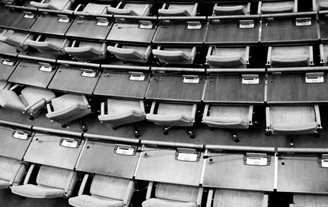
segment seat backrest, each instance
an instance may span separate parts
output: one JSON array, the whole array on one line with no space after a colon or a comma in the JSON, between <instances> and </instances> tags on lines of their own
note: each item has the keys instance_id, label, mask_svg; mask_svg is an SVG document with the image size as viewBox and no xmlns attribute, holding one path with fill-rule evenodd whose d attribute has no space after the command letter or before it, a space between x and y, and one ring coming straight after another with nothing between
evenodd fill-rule
<instances>
[{"instance_id":1,"label":"seat backrest","mask_svg":"<svg viewBox=\"0 0 328 207\"><path fill-rule=\"evenodd\" d=\"M141 108L141 105L139 100L135 101L125 100L120 100L108 99L107 102L108 110L108 114L123 113L127 111L128 110L132 110L141 111L141 109L144 113L144 109Z\"/></svg>"},{"instance_id":2,"label":"seat backrest","mask_svg":"<svg viewBox=\"0 0 328 207\"><path fill-rule=\"evenodd\" d=\"M192 104L188 105L182 104L175 104L159 103L158 105L157 114L162 115L180 114L189 117L192 115L192 110L193 106Z\"/></svg>"},{"instance_id":3,"label":"seat backrest","mask_svg":"<svg viewBox=\"0 0 328 207\"><path fill-rule=\"evenodd\" d=\"M0 179L3 180L10 182L12 179L14 182L14 184L16 184L22 181L24 174L25 176L26 169L24 165L18 160L13 159L0 156Z\"/></svg>"},{"instance_id":4,"label":"seat backrest","mask_svg":"<svg viewBox=\"0 0 328 207\"><path fill-rule=\"evenodd\" d=\"M264 195L264 193L260 192L247 191L235 190L217 189L215 192L213 207L223 207L221 206L238 207L242 206L245 207L262 207Z\"/></svg>"},{"instance_id":5,"label":"seat backrest","mask_svg":"<svg viewBox=\"0 0 328 207\"><path fill-rule=\"evenodd\" d=\"M196 202L197 200L199 188L198 187L181 185L173 184L162 183L158 183L156 187L155 194L156 197L158 198L172 200L186 202Z\"/></svg>"},{"instance_id":6,"label":"seat backrest","mask_svg":"<svg viewBox=\"0 0 328 207\"><path fill-rule=\"evenodd\" d=\"M296 207L323 207L328 206L328 197L327 195L323 195L305 194L294 194L293 197L293 201Z\"/></svg>"},{"instance_id":7,"label":"seat backrest","mask_svg":"<svg viewBox=\"0 0 328 207\"><path fill-rule=\"evenodd\" d=\"M51 100L54 111L56 111L66 109L76 105L79 105L87 107L88 105L86 98L84 95L66 94L59 97L55 98Z\"/></svg>"}]
</instances>

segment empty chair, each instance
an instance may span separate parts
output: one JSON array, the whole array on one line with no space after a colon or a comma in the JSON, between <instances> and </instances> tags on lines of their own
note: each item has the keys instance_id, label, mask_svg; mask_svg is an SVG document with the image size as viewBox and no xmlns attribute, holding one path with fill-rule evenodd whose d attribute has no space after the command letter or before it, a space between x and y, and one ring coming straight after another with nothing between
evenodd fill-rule
<instances>
[{"instance_id":1,"label":"empty chair","mask_svg":"<svg viewBox=\"0 0 328 207\"><path fill-rule=\"evenodd\" d=\"M41 0L41 2L33 1L30 2L30 5L37 8L44 9L61 10L66 10L70 9L71 6L74 1L75 0Z\"/></svg>"},{"instance_id":2,"label":"empty chair","mask_svg":"<svg viewBox=\"0 0 328 207\"><path fill-rule=\"evenodd\" d=\"M248 207L267 207L268 205L268 195L267 195L262 192L255 191L237 190L219 189L215 189L217 190L209 190L207 207L241 207L239 206Z\"/></svg>"},{"instance_id":3,"label":"empty chair","mask_svg":"<svg viewBox=\"0 0 328 207\"><path fill-rule=\"evenodd\" d=\"M55 55L59 55L64 54L64 48L68 46L69 42L68 40L63 38L49 37L42 38L41 34L36 40L28 40L25 42L26 44L27 45L34 48L40 52L53 54Z\"/></svg>"},{"instance_id":4,"label":"empty chair","mask_svg":"<svg viewBox=\"0 0 328 207\"><path fill-rule=\"evenodd\" d=\"M164 3L161 9L158 10L158 14L161 16L196 16L198 7L198 3L190 4L183 4L169 3Z\"/></svg>"},{"instance_id":5,"label":"empty chair","mask_svg":"<svg viewBox=\"0 0 328 207\"><path fill-rule=\"evenodd\" d=\"M294 193L293 196L293 203L288 206L291 207L323 207L328 205L328 197L327 195L313 194L300 194Z\"/></svg>"},{"instance_id":6,"label":"empty chair","mask_svg":"<svg viewBox=\"0 0 328 207\"><path fill-rule=\"evenodd\" d=\"M95 206L118 207L129 206L132 197L135 190L134 182L128 179L108 176L102 175L94 175L91 184L89 192L90 192L90 196L84 193L85 187L89 176L90 175L86 174L83 180L77 197L73 197L69 199L69 205L77 207L84 207Z\"/></svg>"},{"instance_id":7,"label":"empty chair","mask_svg":"<svg viewBox=\"0 0 328 207\"><path fill-rule=\"evenodd\" d=\"M248 63L249 65L249 50L250 50L249 46L244 47L240 48L223 48L215 47L211 46L210 48L209 46L208 52L206 57L206 61L212 69L213 68L245 68Z\"/></svg>"},{"instance_id":8,"label":"empty chair","mask_svg":"<svg viewBox=\"0 0 328 207\"><path fill-rule=\"evenodd\" d=\"M197 53L196 47L188 48L180 48L162 47L160 46L156 48L158 49L153 49L152 52L155 58L157 58L161 63L166 64L186 64L188 65L193 64L195 57Z\"/></svg>"},{"instance_id":9,"label":"empty chair","mask_svg":"<svg viewBox=\"0 0 328 207\"><path fill-rule=\"evenodd\" d=\"M200 187L182 185L174 184L162 183L158 183L154 185L151 181L148 186L146 200L142 203L142 207L160 207L158 206L165 207L194 207L201 206L202 197L203 189ZM151 197L152 192L155 187L155 197Z\"/></svg>"},{"instance_id":10,"label":"empty chair","mask_svg":"<svg viewBox=\"0 0 328 207\"><path fill-rule=\"evenodd\" d=\"M33 87L28 86L21 90L20 94L15 92L14 90L16 89L18 85L14 86L6 89L0 90L0 105L4 108L16 110L21 111L24 113L28 113L30 115L30 119L33 119L35 115L39 112L39 110L45 107L47 103L49 103L52 99L56 97L54 93L52 91L45 89Z\"/></svg>"},{"instance_id":11,"label":"empty chair","mask_svg":"<svg viewBox=\"0 0 328 207\"><path fill-rule=\"evenodd\" d=\"M84 62L91 61L105 59L106 55L106 45L105 43L87 42L78 42L74 39L71 46L67 47L64 48L64 51L75 59L79 61L86 61Z\"/></svg>"},{"instance_id":12,"label":"empty chair","mask_svg":"<svg viewBox=\"0 0 328 207\"><path fill-rule=\"evenodd\" d=\"M313 65L313 47L311 46L283 46L271 47L271 45L268 49L267 60L267 65L269 65L272 67L299 67Z\"/></svg>"},{"instance_id":13,"label":"empty chair","mask_svg":"<svg viewBox=\"0 0 328 207\"><path fill-rule=\"evenodd\" d=\"M91 108L88 102L88 101L84 95L66 94L59 97L55 98L51 100L51 105L49 102L47 105L47 109L48 113L46 114L47 118L58 122L64 127L66 127L67 123L83 117L91 113ZM83 124L83 131L84 131L88 130L87 129Z\"/></svg>"},{"instance_id":14,"label":"empty chair","mask_svg":"<svg viewBox=\"0 0 328 207\"><path fill-rule=\"evenodd\" d=\"M28 39L33 39L33 35L31 35L28 33L24 32L20 32L12 30L3 30L0 36L0 41L12 46L16 47L16 48L24 50L28 48L25 46L25 41L30 40Z\"/></svg>"},{"instance_id":15,"label":"empty chair","mask_svg":"<svg viewBox=\"0 0 328 207\"><path fill-rule=\"evenodd\" d=\"M12 189L12 193L25 197L34 198L50 198L65 197L69 197L72 193L74 187L78 179L76 171L66 169L48 166L42 165L39 170L37 174L36 180L36 184L29 184L30 177L35 166L33 163L30 167L26 177L24 181L23 185L13 186Z\"/></svg>"},{"instance_id":16,"label":"empty chair","mask_svg":"<svg viewBox=\"0 0 328 207\"><path fill-rule=\"evenodd\" d=\"M1 156L0 157L0 189L9 187L19 185L21 184L23 180L27 170L26 167L27 167L22 161L14 159Z\"/></svg>"},{"instance_id":17,"label":"empty chair","mask_svg":"<svg viewBox=\"0 0 328 207\"><path fill-rule=\"evenodd\" d=\"M260 1L258 5L258 14L265 14L276 13L297 12L298 10L298 0L293 0L291 1L271 1L273 2Z\"/></svg>"},{"instance_id":18,"label":"empty chair","mask_svg":"<svg viewBox=\"0 0 328 207\"><path fill-rule=\"evenodd\" d=\"M136 3L125 3L121 2L115 7L117 8L112 7L108 7L107 10L109 14L127 15L140 16L146 16L149 14L150 8L150 4Z\"/></svg>"},{"instance_id":19,"label":"empty chair","mask_svg":"<svg viewBox=\"0 0 328 207\"><path fill-rule=\"evenodd\" d=\"M149 121L153 122L155 125L166 126L163 131L163 134L166 135L168 134L168 130L172 128L173 127L188 127L188 133L191 138L194 138L195 136L191 128L194 124L195 120L197 105L195 104L179 104L165 103L161 103L153 102L151 108L150 113L146 115L146 119Z\"/></svg>"},{"instance_id":20,"label":"empty chair","mask_svg":"<svg viewBox=\"0 0 328 207\"><path fill-rule=\"evenodd\" d=\"M250 9L251 3L249 2L244 4L239 5L233 4L234 5L228 4L229 5L221 4L223 5L219 4L216 3L213 8L213 14L214 16L223 15L246 15L250 14Z\"/></svg>"},{"instance_id":21,"label":"empty chair","mask_svg":"<svg viewBox=\"0 0 328 207\"><path fill-rule=\"evenodd\" d=\"M108 46L107 49L109 52L113 54L117 58L124 61L135 62L144 63L148 62L149 58L151 54L151 46L135 46L125 45L119 46L121 45L117 44L113 47L114 46Z\"/></svg>"}]
</instances>

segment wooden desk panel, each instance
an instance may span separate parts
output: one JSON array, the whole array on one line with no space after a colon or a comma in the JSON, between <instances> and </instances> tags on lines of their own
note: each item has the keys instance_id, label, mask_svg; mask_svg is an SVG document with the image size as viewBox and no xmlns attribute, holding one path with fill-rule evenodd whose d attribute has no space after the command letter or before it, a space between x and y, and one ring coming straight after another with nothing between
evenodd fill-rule
<instances>
[{"instance_id":1,"label":"wooden desk panel","mask_svg":"<svg viewBox=\"0 0 328 207\"><path fill-rule=\"evenodd\" d=\"M72 23L74 19L70 18L69 22L65 23L61 22L58 22L59 18L57 15L45 14L41 14L37 19L29 31L39 33L41 34L58 35L64 36L66 32Z\"/></svg>"},{"instance_id":2,"label":"wooden desk panel","mask_svg":"<svg viewBox=\"0 0 328 207\"><path fill-rule=\"evenodd\" d=\"M296 102L301 103L306 102L315 103L328 102L328 78L326 73L324 76L324 83L305 83L305 74L283 74L279 75L269 75L268 82L268 95L267 99L268 103L292 103Z\"/></svg>"},{"instance_id":3,"label":"wooden desk panel","mask_svg":"<svg viewBox=\"0 0 328 207\"><path fill-rule=\"evenodd\" d=\"M279 159L278 164L278 180L277 191L284 192L290 192L323 193L328 193L328 181L327 183L328 175L328 169L319 167L318 157L303 157L299 156L295 157L284 156Z\"/></svg>"},{"instance_id":4,"label":"wooden desk panel","mask_svg":"<svg viewBox=\"0 0 328 207\"><path fill-rule=\"evenodd\" d=\"M8 79L12 73L15 69L18 64L18 60L17 62L16 60L13 66L4 65L3 63L5 60L5 58L0 58L0 80L8 80Z\"/></svg>"},{"instance_id":5,"label":"wooden desk panel","mask_svg":"<svg viewBox=\"0 0 328 207\"><path fill-rule=\"evenodd\" d=\"M103 174L107 175L127 178L131 179L134 175L134 173L139 157L140 153L137 153L133 156L120 155L115 153L114 150L115 144L97 142L88 140L84 149L81 154L81 156L78 163L77 162L76 170L81 171L99 174Z\"/></svg>"},{"instance_id":6,"label":"wooden desk panel","mask_svg":"<svg viewBox=\"0 0 328 207\"><path fill-rule=\"evenodd\" d=\"M260 75L260 84L242 84L242 79L241 75L220 75L216 76L212 76L208 76L207 78L204 97L204 102L232 103L264 103L264 87L265 85L264 80L264 76Z\"/></svg>"},{"instance_id":7,"label":"wooden desk panel","mask_svg":"<svg viewBox=\"0 0 328 207\"><path fill-rule=\"evenodd\" d=\"M136 179L141 180L181 184L198 186L201 179L203 161L202 157L198 162L192 162L180 161L175 159L175 150L155 149L146 149L147 151L141 153L139 165L136 172ZM201 158L203 155L201 153Z\"/></svg>"},{"instance_id":8,"label":"wooden desk panel","mask_svg":"<svg viewBox=\"0 0 328 207\"><path fill-rule=\"evenodd\" d=\"M9 80L11 82L39 87L46 88L50 82L56 71L56 69L50 72L41 71L40 69L41 65L35 63L27 62L20 62L10 77Z\"/></svg>"},{"instance_id":9,"label":"wooden desk panel","mask_svg":"<svg viewBox=\"0 0 328 207\"><path fill-rule=\"evenodd\" d=\"M199 76L200 78L199 83L183 83L183 79L184 79L182 75L154 75L150 80L149 86L146 95L146 99L163 100L179 101L200 102L202 98L203 89L205 83L205 79L203 76Z\"/></svg>"},{"instance_id":10,"label":"wooden desk panel","mask_svg":"<svg viewBox=\"0 0 328 207\"><path fill-rule=\"evenodd\" d=\"M11 128L0 127L0 156L3 156L13 158L21 161L29 145L32 140L31 136L26 140L18 139L13 137L13 135L16 130L15 130Z\"/></svg>"},{"instance_id":11,"label":"wooden desk panel","mask_svg":"<svg viewBox=\"0 0 328 207\"><path fill-rule=\"evenodd\" d=\"M57 71L55 75L47 88L52 89L66 91L77 93L89 94L93 94L92 93L98 81L100 75L99 71L95 77L85 77L81 75L83 71L78 68L60 67Z\"/></svg>"},{"instance_id":12,"label":"wooden desk panel","mask_svg":"<svg viewBox=\"0 0 328 207\"><path fill-rule=\"evenodd\" d=\"M94 91L95 96L96 95L111 96L117 97L134 98L143 99L145 95L147 88L149 82L150 76L149 74L145 74L145 80L143 81L134 81L130 80L130 75L129 73L121 72L115 72L108 70L104 70L102 73L100 78Z\"/></svg>"},{"instance_id":13,"label":"wooden desk panel","mask_svg":"<svg viewBox=\"0 0 328 207\"><path fill-rule=\"evenodd\" d=\"M273 191L274 187L274 169L275 163L273 155L271 158L271 162L269 166L255 166L245 165L243 159L244 154L213 153L209 153L209 156L213 155L219 157L213 157L206 160L205 172L204 175L203 186L217 188L228 188L246 190Z\"/></svg>"},{"instance_id":14,"label":"wooden desk panel","mask_svg":"<svg viewBox=\"0 0 328 207\"><path fill-rule=\"evenodd\" d=\"M74 169L74 168L84 144L84 140L82 140L78 148L72 148L64 147L60 146L60 141L61 137L44 134L36 134L33 139L24 157L24 160L29 162L52 166L69 169Z\"/></svg>"},{"instance_id":15,"label":"wooden desk panel","mask_svg":"<svg viewBox=\"0 0 328 207\"><path fill-rule=\"evenodd\" d=\"M9 10L1 22L0 25L1 26L12 29L19 30L28 30L32 25L35 21L37 17L36 14L34 18L24 18L25 15L26 14L21 11L11 10Z\"/></svg>"},{"instance_id":16,"label":"wooden desk panel","mask_svg":"<svg viewBox=\"0 0 328 207\"><path fill-rule=\"evenodd\" d=\"M151 43L154 34L156 30L156 27L155 27L151 29L143 29L139 28L139 24L137 23L115 23L111 29L107 37L107 40L117 42L121 42L125 43L128 42L147 43Z\"/></svg>"}]
</instances>

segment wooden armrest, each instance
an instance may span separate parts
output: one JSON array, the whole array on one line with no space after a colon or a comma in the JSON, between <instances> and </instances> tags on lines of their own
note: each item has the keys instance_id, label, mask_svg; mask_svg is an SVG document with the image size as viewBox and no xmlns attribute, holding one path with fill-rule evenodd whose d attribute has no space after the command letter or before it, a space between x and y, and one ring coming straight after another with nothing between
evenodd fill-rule
<instances>
[{"instance_id":1,"label":"wooden armrest","mask_svg":"<svg viewBox=\"0 0 328 207\"><path fill-rule=\"evenodd\" d=\"M320 114L319 105L314 105L315 114L316 116L316 121L319 129L320 127L321 129L321 119Z\"/></svg>"},{"instance_id":2,"label":"wooden armrest","mask_svg":"<svg viewBox=\"0 0 328 207\"><path fill-rule=\"evenodd\" d=\"M52 107L50 103L48 103L47 105L46 103L47 112L50 113L52 112Z\"/></svg>"},{"instance_id":3,"label":"wooden armrest","mask_svg":"<svg viewBox=\"0 0 328 207\"><path fill-rule=\"evenodd\" d=\"M206 203L206 207L211 207L212 206L213 194L214 193L213 189L210 189L208 193L207 202Z\"/></svg>"},{"instance_id":4,"label":"wooden armrest","mask_svg":"<svg viewBox=\"0 0 328 207\"><path fill-rule=\"evenodd\" d=\"M124 200L123 199L124 206L128 207L130 204L130 202L135 191L135 185L133 181L130 181L125 195Z\"/></svg>"},{"instance_id":5,"label":"wooden armrest","mask_svg":"<svg viewBox=\"0 0 328 207\"><path fill-rule=\"evenodd\" d=\"M266 126L268 129L271 125L270 114L270 107L266 107L266 114L265 112L266 118Z\"/></svg>"},{"instance_id":6,"label":"wooden armrest","mask_svg":"<svg viewBox=\"0 0 328 207\"><path fill-rule=\"evenodd\" d=\"M29 168L29 169L24 180L23 185L29 184L28 183L30 178L35 166L35 164L32 164Z\"/></svg>"},{"instance_id":7,"label":"wooden armrest","mask_svg":"<svg viewBox=\"0 0 328 207\"><path fill-rule=\"evenodd\" d=\"M203 115L203 117L207 117L208 116L209 104L206 104L204 108Z\"/></svg>"},{"instance_id":8,"label":"wooden armrest","mask_svg":"<svg viewBox=\"0 0 328 207\"><path fill-rule=\"evenodd\" d=\"M268 195L266 194L264 194L263 198L262 207L268 207Z\"/></svg>"},{"instance_id":9,"label":"wooden armrest","mask_svg":"<svg viewBox=\"0 0 328 207\"><path fill-rule=\"evenodd\" d=\"M201 205L203 193L203 187L200 187L198 192L197 199L196 204L197 202L197 207L200 207Z\"/></svg>"},{"instance_id":10,"label":"wooden armrest","mask_svg":"<svg viewBox=\"0 0 328 207\"><path fill-rule=\"evenodd\" d=\"M89 177L89 174L85 174L82 181L78 192L78 196L83 195L84 190Z\"/></svg>"},{"instance_id":11,"label":"wooden armrest","mask_svg":"<svg viewBox=\"0 0 328 207\"><path fill-rule=\"evenodd\" d=\"M266 65L267 63L267 65L271 65L271 61L272 51L272 46L269 46L268 48L267 61Z\"/></svg>"},{"instance_id":12,"label":"wooden armrest","mask_svg":"<svg viewBox=\"0 0 328 207\"><path fill-rule=\"evenodd\" d=\"M154 184L151 180L148 185L146 197L146 201L147 200L151 198L152 188L153 190L153 184Z\"/></svg>"},{"instance_id":13,"label":"wooden armrest","mask_svg":"<svg viewBox=\"0 0 328 207\"><path fill-rule=\"evenodd\" d=\"M324 52L324 48L323 44L321 44L319 45L320 53L320 63L324 64L325 62L325 58L326 60ZM316 0L312 0L314 1Z\"/></svg>"}]
</instances>

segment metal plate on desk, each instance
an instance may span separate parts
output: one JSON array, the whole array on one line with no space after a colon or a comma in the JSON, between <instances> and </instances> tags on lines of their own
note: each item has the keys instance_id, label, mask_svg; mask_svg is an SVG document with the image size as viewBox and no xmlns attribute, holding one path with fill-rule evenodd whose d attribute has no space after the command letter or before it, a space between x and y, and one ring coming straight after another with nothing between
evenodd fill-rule
<instances>
[{"instance_id":1,"label":"metal plate on desk","mask_svg":"<svg viewBox=\"0 0 328 207\"><path fill-rule=\"evenodd\" d=\"M8 80L9 77L15 69L18 64L18 61L15 59L10 59L0 58L0 80Z\"/></svg>"},{"instance_id":2,"label":"metal plate on desk","mask_svg":"<svg viewBox=\"0 0 328 207\"><path fill-rule=\"evenodd\" d=\"M5 16L4 17L0 19L0 26L7 28L21 30L28 30L32 25L36 19L36 15L35 14L33 18L25 18L26 13L25 13L22 11L8 9Z\"/></svg>"},{"instance_id":3,"label":"metal plate on desk","mask_svg":"<svg viewBox=\"0 0 328 207\"><path fill-rule=\"evenodd\" d=\"M69 22L58 22L59 18L57 15L45 14L43 12L43 14L39 16L31 28L30 31L42 34L57 35L64 36L66 32L70 26L73 21L72 18L69 18Z\"/></svg>"}]
</instances>

